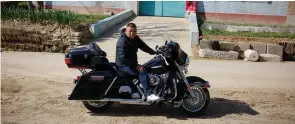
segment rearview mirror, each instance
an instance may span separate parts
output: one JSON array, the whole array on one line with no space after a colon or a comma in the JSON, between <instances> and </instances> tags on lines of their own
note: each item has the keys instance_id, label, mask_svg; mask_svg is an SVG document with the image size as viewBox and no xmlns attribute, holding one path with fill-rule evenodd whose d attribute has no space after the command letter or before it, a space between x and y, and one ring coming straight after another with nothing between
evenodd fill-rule
<instances>
[{"instance_id":1,"label":"rearview mirror","mask_svg":"<svg viewBox=\"0 0 295 124\"><path fill-rule=\"evenodd\" d=\"M156 51L158 49L158 45L156 45L155 48Z\"/></svg>"},{"instance_id":2,"label":"rearview mirror","mask_svg":"<svg viewBox=\"0 0 295 124\"><path fill-rule=\"evenodd\" d=\"M169 42L166 40L165 43L165 45Z\"/></svg>"}]
</instances>

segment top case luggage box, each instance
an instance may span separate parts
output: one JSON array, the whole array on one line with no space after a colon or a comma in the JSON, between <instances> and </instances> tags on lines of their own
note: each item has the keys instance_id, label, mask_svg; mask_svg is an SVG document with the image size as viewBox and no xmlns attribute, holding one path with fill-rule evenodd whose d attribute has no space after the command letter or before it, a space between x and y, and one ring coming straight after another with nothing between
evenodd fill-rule
<instances>
[{"instance_id":1,"label":"top case luggage box","mask_svg":"<svg viewBox=\"0 0 295 124\"><path fill-rule=\"evenodd\" d=\"M87 69L93 67L91 66L95 66L92 64L101 64L106 62L108 60L104 57L106 57L106 53L99 48L96 44L97 43L92 43L84 47L76 48L72 48L70 52L65 55L65 63L67 64L68 68L82 68Z\"/></svg>"}]
</instances>

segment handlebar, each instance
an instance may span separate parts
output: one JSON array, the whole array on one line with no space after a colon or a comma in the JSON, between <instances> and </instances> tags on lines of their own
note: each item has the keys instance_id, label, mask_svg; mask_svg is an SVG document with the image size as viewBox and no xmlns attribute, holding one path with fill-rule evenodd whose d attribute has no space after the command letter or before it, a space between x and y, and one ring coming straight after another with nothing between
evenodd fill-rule
<instances>
[{"instance_id":1,"label":"handlebar","mask_svg":"<svg viewBox=\"0 0 295 124\"><path fill-rule=\"evenodd\" d=\"M164 52L163 46L159 47L160 48L156 47L155 53L156 55L161 54Z\"/></svg>"},{"instance_id":2,"label":"handlebar","mask_svg":"<svg viewBox=\"0 0 295 124\"><path fill-rule=\"evenodd\" d=\"M169 58L170 54L169 56L169 53L167 53L167 46L163 45L165 46L156 47L155 54L157 55L161 54L165 57Z\"/></svg>"},{"instance_id":3,"label":"handlebar","mask_svg":"<svg viewBox=\"0 0 295 124\"><path fill-rule=\"evenodd\" d=\"M157 51L155 51L155 54L158 55L162 53L163 52Z\"/></svg>"}]
</instances>

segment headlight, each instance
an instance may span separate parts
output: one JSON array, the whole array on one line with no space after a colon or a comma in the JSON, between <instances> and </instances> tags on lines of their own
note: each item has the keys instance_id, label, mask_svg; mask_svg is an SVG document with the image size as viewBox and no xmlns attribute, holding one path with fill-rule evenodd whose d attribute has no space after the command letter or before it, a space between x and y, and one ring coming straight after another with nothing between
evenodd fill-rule
<instances>
[{"instance_id":1,"label":"headlight","mask_svg":"<svg viewBox=\"0 0 295 124\"><path fill-rule=\"evenodd\" d=\"M188 69L187 68L189 64L190 60L188 56L185 61L184 69L184 73L187 74L188 73Z\"/></svg>"},{"instance_id":2,"label":"headlight","mask_svg":"<svg viewBox=\"0 0 295 124\"><path fill-rule=\"evenodd\" d=\"M189 65L190 61L189 57L187 57L185 61L185 66L187 67Z\"/></svg>"}]
</instances>

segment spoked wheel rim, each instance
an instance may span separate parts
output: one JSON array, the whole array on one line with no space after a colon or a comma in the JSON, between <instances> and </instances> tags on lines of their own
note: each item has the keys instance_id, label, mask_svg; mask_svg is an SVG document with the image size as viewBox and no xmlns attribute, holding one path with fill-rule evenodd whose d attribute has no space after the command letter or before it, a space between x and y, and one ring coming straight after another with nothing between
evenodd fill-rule
<instances>
[{"instance_id":1,"label":"spoked wheel rim","mask_svg":"<svg viewBox=\"0 0 295 124\"><path fill-rule=\"evenodd\" d=\"M87 101L88 104L94 107L101 107L105 106L108 102L106 101Z\"/></svg>"},{"instance_id":2,"label":"spoked wheel rim","mask_svg":"<svg viewBox=\"0 0 295 124\"><path fill-rule=\"evenodd\" d=\"M192 98L190 94L188 92L185 94L187 97L183 99L182 104L183 108L190 112L197 112L201 110L205 105L206 101L206 94L202 88L200 86L196 85L192 85L191 87L196 97L194 98Z\"/></svg>"}]
</instances>

